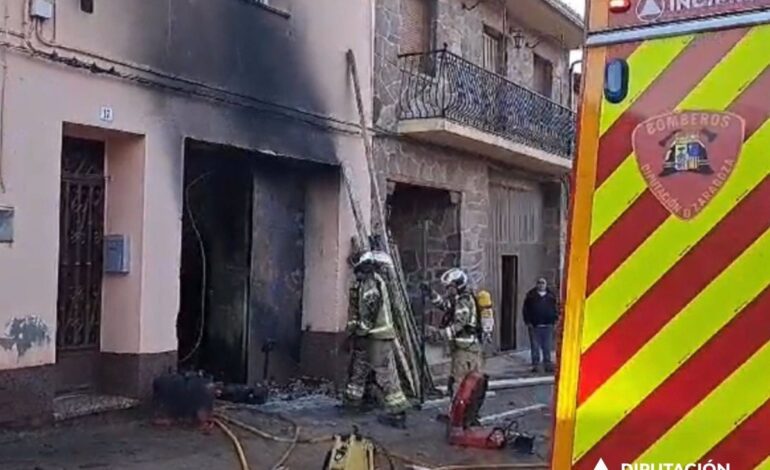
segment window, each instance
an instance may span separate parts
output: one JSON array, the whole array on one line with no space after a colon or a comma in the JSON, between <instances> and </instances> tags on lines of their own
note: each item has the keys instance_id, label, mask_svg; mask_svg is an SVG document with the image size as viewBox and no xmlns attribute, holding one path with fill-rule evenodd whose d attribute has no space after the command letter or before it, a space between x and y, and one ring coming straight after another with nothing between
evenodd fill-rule
<instances>
[{"instance_id":1,"label":"window","mask_svg":"<svg viewBox=\"0 0 770 470\"><path fill-rule=\"evenodd\" d=\"M401 53L418 53L427 52L432 49L433 11L432 0L402 0L402 10Z\"/></svg>"},{"instance_id":2,"label":"window","mask_svg":"<svg viewBox=\"0 0 770 470\"><path fill-rule=\"evenodd\" d=\"M485 26L483 33L483 50L482 65L485 69L495 73L504 74L503 45L502 34L489 27Z\"/></svg>"},{"instance_id":3,"label":"window","mask_svg":"<svg viewBox=\"0 0 770 470\"><path fill-rule=\"evenodd\" d=\"M553 66L550 61L536 54L534 55L533 86L534 90L547 98L552 99L553 97Z\"/></svg>"}]
</instances>

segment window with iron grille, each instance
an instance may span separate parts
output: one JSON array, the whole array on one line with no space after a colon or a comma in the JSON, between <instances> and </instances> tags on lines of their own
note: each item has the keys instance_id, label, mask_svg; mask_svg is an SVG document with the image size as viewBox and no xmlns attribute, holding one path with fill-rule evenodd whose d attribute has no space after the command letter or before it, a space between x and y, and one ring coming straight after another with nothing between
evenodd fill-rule
<instances>
[{"instance_id":1,"label":"window with iron grille","mask_svg":"<svg viewBox=\"0 0 770 470\"><path fill-rule=\"evenodd\" d=\"M485 69L495 73L502 74L504 75L504 60L502 34L489 27L485 26L483 33L483 50L482 65Z\"/></svg>"}]
</instances>

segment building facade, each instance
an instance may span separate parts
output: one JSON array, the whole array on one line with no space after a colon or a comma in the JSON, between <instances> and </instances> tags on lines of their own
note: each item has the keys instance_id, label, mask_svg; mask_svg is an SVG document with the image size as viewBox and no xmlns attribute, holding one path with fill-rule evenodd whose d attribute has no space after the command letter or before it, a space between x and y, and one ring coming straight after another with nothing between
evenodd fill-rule
<instances>
[{"instance_id":1,"label":"building facade","mask_svg":"<svg viewBox=\"0 0 770 470\"><path fill-rule=\"evenodd\" d=\"M246 382L304 374L331 375L345 370L340 343L346 320L347 258L355 225L339 165L349 166L355 199L370 201L369 177L345 52L352 50L357 60L363 103L372 103L373 5L367 0L271 0L169 1L111 0L92 2L49 0L5 0L0 50L2 65L0 136L0 413L0 422L51 420L57 395L81 392L141 397L147 395L153 377L171 368L203 368L223 380ZM363 222L368 224L370 208L362 203Z\"/></svg>"},{"instance_id":2,"label":"building facade","mask_svg":"<svg viewBox=\"0 0 770 470\"><path fill-rule=\"evenodd\" d=\"M373 115L376 132L374 144L379 177L388 190L389 226L398 247L416 312L421 310L419 282L436 282L443 270L460 265L469 273L475 287L492 291L498 322L493 349L516 349L528 346L528 335L520 314L524 295L539 276L545 276L558 291L564 245L566 201L565 179L571 170L576 120L572 108L569 51L580 47L583 38L582 19L557 0L376 0L374 96ZM433 350L431 360L441 362L441 353Z\"/></svg>"}]
</instances>

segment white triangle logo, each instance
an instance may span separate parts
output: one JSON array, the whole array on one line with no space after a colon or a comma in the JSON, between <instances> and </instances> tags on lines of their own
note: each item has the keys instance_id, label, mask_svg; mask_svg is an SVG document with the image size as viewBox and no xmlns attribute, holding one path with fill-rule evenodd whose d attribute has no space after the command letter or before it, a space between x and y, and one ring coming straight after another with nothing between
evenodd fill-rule
<instances>
[{"instance_id":1,"label":"white triangle logo","mask_svg":"<svg viewBox=\"0 0 770 470\"><path fill-rule=\"evenodd\" d=\"M652 21L657 19L663 14L663 10L658 0L641 0L638 4L636 9L637 15L641 21Z\"/></svg>"},{"instance_id":2,"label":"white triangle logo","mask_svg":"<svg viewBox=\"0 0 770 470\"><path fill-rule=\"evenodd\" d=\"M608 468L606 464L604 463L603 459L600 459L594 469L595 470L608 470Z\"/></svg>"}]
</instances>

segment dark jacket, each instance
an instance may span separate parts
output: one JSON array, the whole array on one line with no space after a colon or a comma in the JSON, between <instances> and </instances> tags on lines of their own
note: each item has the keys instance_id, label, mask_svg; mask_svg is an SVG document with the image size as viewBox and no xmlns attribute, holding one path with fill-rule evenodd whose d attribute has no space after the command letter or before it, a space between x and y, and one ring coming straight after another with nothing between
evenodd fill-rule
<instances>
[{"instance_id":1,"label":"dark jacket","mask_svg":"<svg viewBox=\"0 0 770 470\"><path fill-rule=\"evenodd\" d=\"M558 319L559 314L558 307L558 303L556 297L551 290L547 290L544 296L539 295L536 288L532 288L527 294L524 301L523 310L523 319L526 324L535 326L544 325L554 325Z\"/></svg>"}]
</instances>

